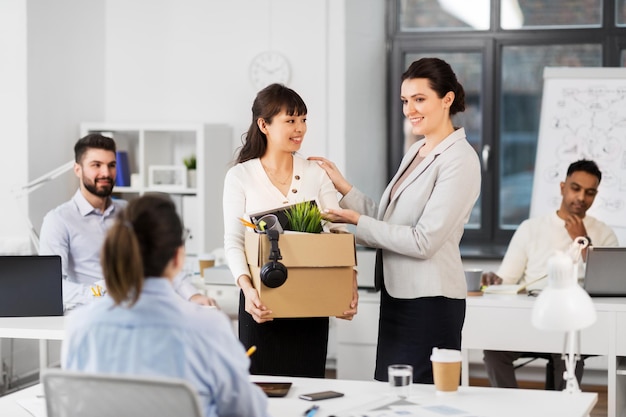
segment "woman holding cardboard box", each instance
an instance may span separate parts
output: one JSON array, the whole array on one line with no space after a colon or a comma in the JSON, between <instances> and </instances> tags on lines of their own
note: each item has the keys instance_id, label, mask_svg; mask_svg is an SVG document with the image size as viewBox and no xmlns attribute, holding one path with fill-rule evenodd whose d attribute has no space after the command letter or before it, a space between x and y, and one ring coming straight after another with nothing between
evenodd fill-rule
<instances>
[{"instance_id":1,"label":"woman holding cardboard box","mask_svg":"<svg viewBox=\"0 0 626 417\"><path fill-rule=\"evenodd\" d=\"M464 110L464 90L449 65L438 58L424 58L413 63L402 76L401 95L404 113L412 126L412 133L424 137L409 148L397 172L384 192L379 205L348 183L332 162L320 157L313 157L327 173L343 197L339 203L344 209L328 209L327 219L356 225L356 241L366 246L377 248L376 279L382 290L375 378L386 382L388 365L397 363L413 365L415 383L433 383L430 355L433 347L460 349L465 310L466 285L459 247L459 243L473 206L479 196L481 177L477 154L467 141L464 129L454 127L451 116Z\"/></svg>"},{"instance_id":2,"label":"woman holding cardboard box","mask_svg":"<svg viewBox=\"0 0 626 417\"><path fill-rule=\"evenodd\" d=\"M306 122L307 108L301 97L293 90L278 84L272 84L258 93L252 107L252 121L234 165L225 176L223 203L225 235L225 254L230 269L241 291L239 309L239 338L246 348L256 345L257 349L251 357L250 373L257 374L295 376L324 377L326 360L329 321L328 317L303 318L270 318L272 312L261 302L257 290L253 287L244 249L245 225L239 220L251 213L277 208L304 201L315 200L321 209L339 208L336 191L326 174L317 164L295 155L300 148L307 130ZM346 308L343 318L351 319L356 313L358 297L355 275L352 301ZM346 230L345 225L335 224L329 227Z\"/></svg>"}]
</instances>

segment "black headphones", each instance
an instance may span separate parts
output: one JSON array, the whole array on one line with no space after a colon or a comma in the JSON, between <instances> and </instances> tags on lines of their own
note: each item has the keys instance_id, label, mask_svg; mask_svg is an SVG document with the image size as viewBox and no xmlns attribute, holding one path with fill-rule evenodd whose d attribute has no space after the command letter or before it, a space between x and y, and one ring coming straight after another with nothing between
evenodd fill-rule
<instances>
[{"instance_id":1,"label":"black headphones","mask_svg":"<svg viewBox=\"0 0 626 417\"><path fill-rule=\"evenodd\" d=\"M260 271L260 277L263 284L270 288L276 288L282 286L287 279L288 272L286 267L281 263L277 261L283 258L282 257L278 246L279 234L278 230L267 230L266 233L271 245L271 249L269 257L270 262L264 264Z\"/></svg>"}]
</instances>

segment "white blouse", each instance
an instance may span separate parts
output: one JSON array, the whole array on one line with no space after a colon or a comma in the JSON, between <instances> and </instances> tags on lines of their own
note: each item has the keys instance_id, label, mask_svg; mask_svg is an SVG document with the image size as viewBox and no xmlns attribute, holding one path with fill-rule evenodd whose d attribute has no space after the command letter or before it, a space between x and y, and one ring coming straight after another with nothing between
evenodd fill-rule
<instances>
[{"instance_id":1,"label":"white blouse","mask_svg":"<svg viewBox=\"0 0 626 417\"><path fill-rule=\"evenodd\" d=\"M339 208L337 192L324 170L318 166L317 162L307 160L297 156L293 156L293 176L291 181L289 194L285 195L273 185L262 166L258 158L238 164L229 169L225 177L223 200L224 226L225 231L224 246L226 259L235 281L242 275L250 275L244 251L244 235L246 227L240 222L239 218L249 219L248 213L255 213L270 210L305 201L315 200L321 210L328 208ZM324 229L334 229L347 230L345 224L331 224Z\"/></svg>"}]
</instances>

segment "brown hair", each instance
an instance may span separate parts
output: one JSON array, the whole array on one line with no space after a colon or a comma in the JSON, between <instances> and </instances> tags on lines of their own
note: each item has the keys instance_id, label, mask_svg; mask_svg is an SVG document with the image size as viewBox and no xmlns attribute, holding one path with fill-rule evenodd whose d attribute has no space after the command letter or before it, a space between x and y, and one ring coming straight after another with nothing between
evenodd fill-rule
<instances>
[{"instance_id":1,"label":"brown hair","mask_svg":"<svg viewBox=\"0 0 626 417\"><path fill-rule=\"evenodd\" d=\"M258 126L257 120L261 118L268 124L271 124L273 117L284 110L289 116L303 116L307 114L307 108L302 98L293 90L281 84L272 84L259 91L253 103L252 110L252 121L236 160L238 164L252 159L261 157L265 153L267 146L267 139L265 135Z\"/></svg>"},{"instance_id":2,"label":"brown hair","mask_svg":"<svg viewBox=\"0 0 626 417\"><path fill-rule=\"evenodd\" d=\"M450 109L450 116L465 110L465 94L463 86L459 83L454 72L448 63L438 58L423 58L413 62L402 76L402 81L409 79L421 78L428 79L431 88L437 93L439 98L443 98L450 90L456 95Z\"/></svg>"},{"instance_id":3,"label":"brown hair","mask_svg":"<svg viewBox=\"0 0 626 417\"><path fill-rule=\"evenodd\" d=\"M144 195L131 201L118 218L107 234L101 253L101 263L108 293L118 305L125 302L131 307L139 298L145 277L161 277L169 261L176 255L176 251L184 244L183 237L183 227L173 202L167 195L153 193Z\"/></svg>"},{"instance_id":4,"label":"brown hair","mask_svg":"<svg viewBox=\"0 0 626 417\"><path fill-rule=\"evenodd\" d=\"M78 140L74 146L75 162L80 164L84 155L88 149L101 149L115 153L116 151L116 145L114 140L110 137L104 136L99 133L91 133Z\"/></svg>"}]
</instances>

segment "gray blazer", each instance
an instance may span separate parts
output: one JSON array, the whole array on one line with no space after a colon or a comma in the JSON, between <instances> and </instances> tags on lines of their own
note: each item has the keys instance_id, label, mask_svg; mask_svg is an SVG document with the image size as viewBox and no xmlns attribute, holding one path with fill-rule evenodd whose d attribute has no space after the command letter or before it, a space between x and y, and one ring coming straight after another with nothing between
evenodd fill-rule
<instances>
[{"instance_id":1,"label":"gray blazer","mask_svg":"<svg viewBox=\"0 0 626 417\"><path fill-rule=\"evenodd\" d=\"M467 292L459 244L472 209L480 193L481 176L479 160L476 152L467 141L464 129L460 128L447 137L424 159L401 185L390 201L391 188L414 158L424 141L418 141L406 153L397 172L383 193L379 207L375 202L354 187L339 202L342 207L355 210L362 214L356 228L355 238L358 243L370 247L382 249L385 288L392 297L406 299L433 296L441 296L460 299L465 298Z\"/></svg>"}]
</instances>

